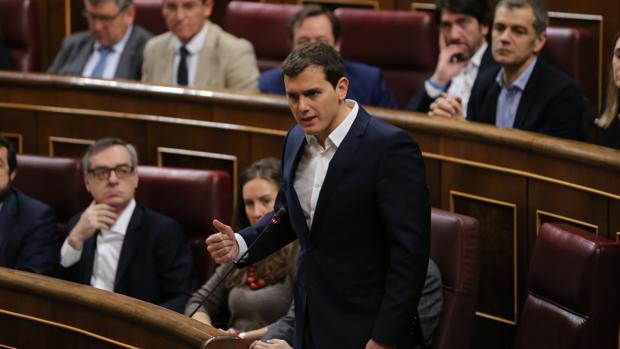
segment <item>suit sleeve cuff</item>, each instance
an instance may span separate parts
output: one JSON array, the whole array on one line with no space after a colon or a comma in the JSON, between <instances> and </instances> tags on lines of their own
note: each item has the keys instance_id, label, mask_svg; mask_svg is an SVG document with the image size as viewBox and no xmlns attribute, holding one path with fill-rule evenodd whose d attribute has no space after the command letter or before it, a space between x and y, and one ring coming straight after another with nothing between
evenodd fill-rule
<instances>
[{"instance_id":1,"label":"suit sleeve cuff","mask_svg":"<svg viewBox=\"0 0 620 349\"><path fill-rule=\"evenodd\" d=\"M445 86L442 85L436 82L429 78L425 81L424 86L426 92L432 99L436 99L437 98L441 95L441 93L445 91Z\"/></svg>"}]
</instances>

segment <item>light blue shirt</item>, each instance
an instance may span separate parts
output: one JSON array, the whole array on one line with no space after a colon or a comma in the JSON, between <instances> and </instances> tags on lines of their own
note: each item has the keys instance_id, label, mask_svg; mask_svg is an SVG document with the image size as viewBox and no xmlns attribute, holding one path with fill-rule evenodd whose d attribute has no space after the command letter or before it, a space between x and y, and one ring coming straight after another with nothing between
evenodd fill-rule
<instances>
[{"instance_id":1,"label":"light blue shirt","mask_svg":"<svg viewBox=\"0 0 620 349\"><path fill-rule=\"evenodd\" d=\"M500 85L501 89L498 99L496 114L496 119L495 123L497 127L504 128L511 128L513 127L517 112L523 92L532 73L538 58L535 58L532 62L510 86L508 86L504 83L503 78L504 69L501 68L496 78L496 82Z\"/></svg>"}]
</instances>

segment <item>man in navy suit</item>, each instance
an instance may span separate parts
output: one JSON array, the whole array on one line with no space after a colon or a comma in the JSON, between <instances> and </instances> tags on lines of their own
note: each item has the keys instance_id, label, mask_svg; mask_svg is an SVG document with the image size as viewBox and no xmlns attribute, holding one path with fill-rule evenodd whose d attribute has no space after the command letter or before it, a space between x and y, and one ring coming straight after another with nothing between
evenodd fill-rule
<instances>
[{"instance_id":1,"label":"man in navy suit","mask_svg":"<svg viewBox=\"0 0 620 349\"><path fill-rule=\"evenodd\" d=\"M474 84L467 109L467 120L492 124L502 128L513 128L542 133L553 136L578 140L585 140L585 133L582 120L586 114L584 98L576 83L562 72L546 63L539 55L546 41L546 29L548 22L547 12L539 0L501 0L496 7L492 34L494 59L500 66L487 70L480 74ZM462 104L458 97L447 95L436 100L431 106L431 114L454 118L462 118L463 114Z\"/></svg>"},{"instance_id":2,"label":"man in navy suit","mask_svg":"<svg viewBox=\"0 0 620 349\"><path fill-rule=\"evenodd\" d=\"M48 73L62 74L91 77L140 80L141 76L144 46L153 35L139 26L133 24L135 17L135 7L131 0L84 0L84 14L89 24L89 31L78 32L64 39L60 50L49 69Z\"/></svg>"},{"instance_id":3,"label":"man in navy suit","mask_svg":"<svg viewBox=\"0 0 620 349\"><path fill-rule=\"evenodd\" d=\"M340 23L330 10L323 9L317 5L308 5L294 15L289 24L288 28L290 40L295 47L311 42L323 42L339 50L340 44ZM377 67L346 60L344 63L345 75L351 82L347 97L356 101L361 104L389 108L396 108L397 104L384 81L381 70ZM259 78L259 92L284 95L285 91L281 68L275 68L261 74Z\"/></svg>"},{"instance_id":4,"label":"man in navy suit","mask_svg":"<svg viewBox=\"0 0 620 349\"><path fill-rule=\"evenodd\" d=\"M61 249L61 265L66 279L126 295L182 312L193 286L192 258L181 226L170 218L142 206L135 201L134 194L138 184L136 148L118 139L106 138L97 141L89 147L83 159L85 186L94 199L86 210L72 218L67 226L70 232Z\"/></svg>"},{"instance_id":5,"label":"man in navy suit","mask_svg":"<svg viewBox=\"0 0 620 349\"><path fill-rule=\"evenodd\" d=\"M287 98L297 124L289 132L285 140L282 162L283 172L275 210L285 207L288 211L270 233L257 240L257 235L270 221L270 215L255 226L241 230L237 235L227 226L215 220L214 225L219 232L207 238L208 250L217 263L229 262L240 257L250 244L255 244L242 264L261 259L297 238L300 244L295 292L296 330L295 348L410 348L415 338L412 331L413 319L425 279L429 254L430 209L423 161L419 148L404 131L373 118L356 101L345 99L349 85L341 58L331 46L321 43L313 43L295 48L282 65Z\"/></svg>"},{"instance_id":6,"label":"man in navy suit","mask_svg":"<svg viewBox=\"0 0 620 349\"><path fill-rule=\"evenodd\" d=\"M12 182L16 176L17 160L15 151L11 143L5 137L0 137L0 266L18 269L40 274L55 275L58 269L59 255L58 251L56 218L53 209L39 201L29 197L12 187Z\"/></svg>"}]
</instances>

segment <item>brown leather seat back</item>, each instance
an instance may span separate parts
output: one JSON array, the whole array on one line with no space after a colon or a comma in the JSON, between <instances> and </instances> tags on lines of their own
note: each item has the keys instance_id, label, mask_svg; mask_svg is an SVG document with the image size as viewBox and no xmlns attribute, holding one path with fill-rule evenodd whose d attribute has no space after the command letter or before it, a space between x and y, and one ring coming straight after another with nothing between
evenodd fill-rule
<instances>
[{"instance_id":1,"label":"brown leather seat back","mask_svg":"<svg viewBox=\"0 0 620 349\"><path fill-rule=\"evenodd\" d=\"M212 221L215 218L229 225L232 215L232 196L230 178L226 172L192 169L165 168L150 166L138 166L139 184L135 199L143 205L174 219L182 225L188 238L193 253L195 266L200 284L204 283L213 272L216 266L210 258L206 249L205 238L214 232Z\"/></svg>"},{"instance_id":2,"label":"brown leather seat back","mask_svg":"<svg viewBox=\"0 0 620 349\"><path fill-rule=\"evenodd\" d=\"M557 67L575 80L578 84L584 94L593 103L597 103L597 75L595 71L596 63L596 55L594 40L592 33L584 28L572 28L550 27L547 30L547 41L542 52L542 56L550 63Z\"/></svg>"},{"instance_id":3,"label":"brown leather seat back","mask_svg":"<svg viewBox=\"0 0 620 349\"><path fill-rule=\"evenodd\" d=\"M162 14L162 0L134 0L133 2L136 8L135 24L139 25L155 35L161 34L168 31L165 21Z\"/></svg>"},{"instance_id":4,"label":"brown leather seat back","mask_svg":"<svg viewBox=\"0 0 620 349\"><path fill-rule=\"evenodd\" d=\"M618 339L620 279L620 247L617 243L603 239L568 225L546 223L541 227L530 263L528 279L528 293L518 326L514 348L616 348Z\"/></svg>"},{"instance_id":5,"label":"brown leather seat back","mask_svg":"<svg viewBox=\"0 0 620 349\"><path fill-rule=\"evenodd\" d=\"M0 39L10 50L18 70L26 72L34 72L39 70L40 64L39 19L38 21L37 1L33 0L0 0Z\"/></svg>"},{"instance_id":6,"label":"brown leather seat back","mask_svg":"<svg viewBox=\"0 0 620 349\"><path fill-rule=\"evenodd\" d=\"M91 199L84 186L80 160L71 158L52 157L31 155L18 155L17 159L18 163L16 177L14 183L15 187L26 194L43 202L55 209L59 223L60 235L64 239L66 223L73 215L82 210L88 205Z\"/></svg>"},{"instance_id":7,"label":"brown leather seat back","mask_svg":"<svg viewBox=\"0 0 620 349\"><path fill-rule=\"evenodd\" d=\"M433 208L431 216L431 256L441 271L443 287L443 301L439 325L435 332L432 345L433 349L454 349L469 348L473 331L474 316L478 298L480 271L480 241L478 221L474 218Z\"/></svg>"},{"instance_id":8,"label":"brown leather seat back","mask_svg":"<svg viewBox=\"0 0 620 349\"><path fill-rule=\"evenodd\" d=\"M231 1L228 5L225 20L224 29L228 32L238 37L244 38L251 42L254 48L257 59L258 67L261 72L279 66L292 49L291 41L287 31L287 25L294 14L303 7L299 5L283 4L274 4L258 2L236 1Z\"/></svg>"},{"instance_id":9,"label":"brown leather seat back","mask_svg":"<svg viewBox=\"0 0 620 349\"><path fill-rule=\"evenodd\" d=\"M342 37L341 54L346 59L381 67L386 83L399 104L404 105L418 90L422 86L424 81L433 71L436 63L438 52L438 35L436 23L431 13L423 12L399 11L382 11L341 7L334 12L342 23Z\"/></svg>"}]
</instances>

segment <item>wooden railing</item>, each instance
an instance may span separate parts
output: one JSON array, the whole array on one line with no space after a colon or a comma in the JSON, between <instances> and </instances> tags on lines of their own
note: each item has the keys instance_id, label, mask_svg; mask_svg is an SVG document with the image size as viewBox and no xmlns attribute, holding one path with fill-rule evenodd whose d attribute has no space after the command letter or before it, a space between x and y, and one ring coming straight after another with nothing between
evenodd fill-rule
<instances>
[{"instance_id":1,"label":"wooden railing","mask_svg":"<svg viewBox=\"0 0 620 349\"><path fill-rule=\"evenodd\" d=\"M500 129L487 125L433 118L413 113L374 108L367 109L378 118L407 130L420 145L426 160L427 173L432 206L476 217L481 223L482 249L481 298L478 310L478 321L474 347L508 347L525 293L528 263L539 225L549 221L567 222L614 241L620 238L620 185L620 152L590 144L563 140L523 131ZM120 137L136 145L143 163L172 166L217 168L237 174L232 169L243 169L254 161L267 156L279 156L286 130L295 123L283 97L220 91L210 91L92 79L0 73L0 132L13 138L26 153L66 156L80 156L87 142L106 136Z\"/></svg>"}]
</instances>

